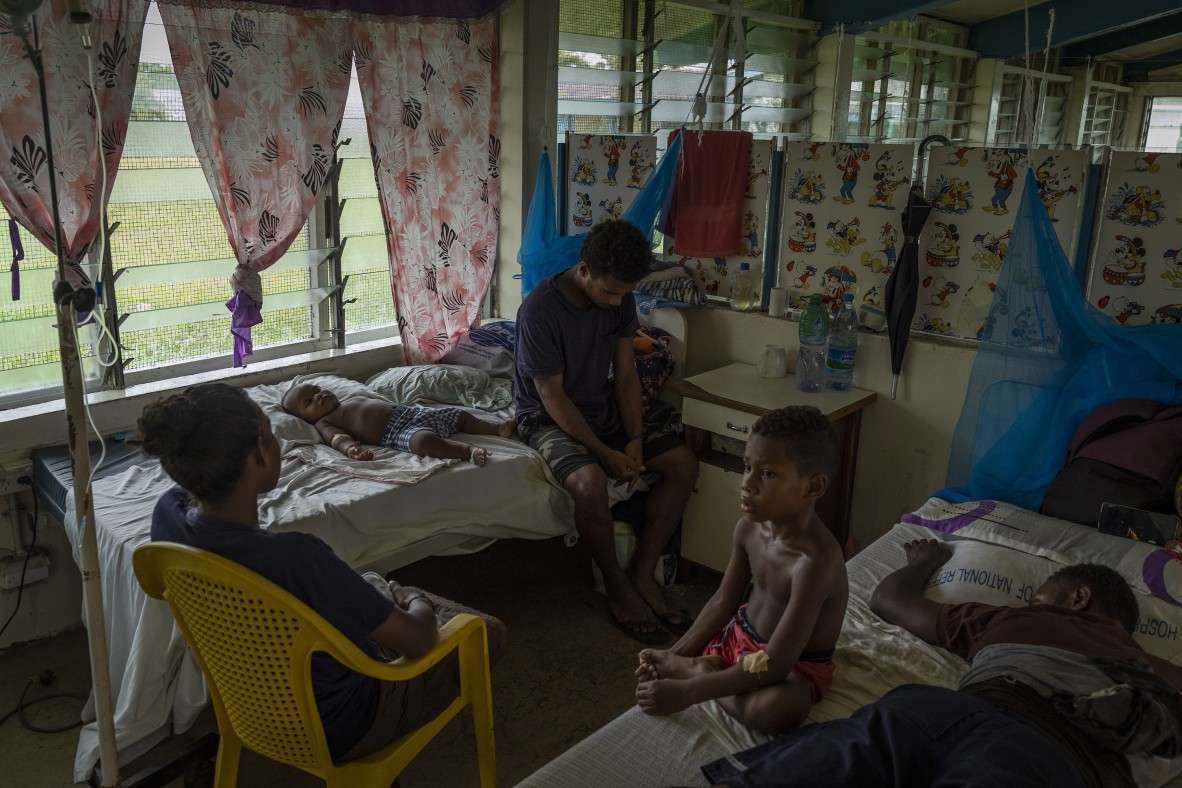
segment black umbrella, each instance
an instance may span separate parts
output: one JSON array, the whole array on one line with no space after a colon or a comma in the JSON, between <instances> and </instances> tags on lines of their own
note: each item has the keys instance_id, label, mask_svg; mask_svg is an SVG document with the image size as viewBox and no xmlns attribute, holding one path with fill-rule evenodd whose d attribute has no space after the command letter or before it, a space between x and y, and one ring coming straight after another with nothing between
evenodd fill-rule
<instances>
[{"instance_id":1,"label":"black umbrella","mask_svg":"<svg viewBox=\"0 0 1182 788\"><path fill-rule=\"evenodd\" d=\"M922 183L924 172L923 164L927 146L934 141L941 141L945 144L950 144L948 140L940 135L933 135L923 140L919 147L919 163L915 182L909 192L907 204L902 216L902 224L904 239L894 268L886 283L885 304L891 353L892 380L891 399L896 399L898 381L915 311L919 280L918 271L919 236L932 209L932 204L924 197Z\"/></svg>"}]
</instances>

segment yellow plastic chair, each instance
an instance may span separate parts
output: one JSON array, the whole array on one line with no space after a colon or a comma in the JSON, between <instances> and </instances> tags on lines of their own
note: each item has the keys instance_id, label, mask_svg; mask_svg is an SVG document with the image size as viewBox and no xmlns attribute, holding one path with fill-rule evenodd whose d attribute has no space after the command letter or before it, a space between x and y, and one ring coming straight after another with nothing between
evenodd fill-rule
<instances>
[{"instance_id":1,"label":"yellow plastic chair","mask_svg":"<svg viewBox=\"0 0 1182 788\"><path fill-rule=\"evenodd\" d=\"M387 788L422 749L465 705L472 704L481 788L495 787L495 761L492 707L485 622L477 616L459 614L442 628L437 644L423 658L386 663L370 658L312 609L285 590L240 565L209 552L174 543L158 542L139 546L132 559L139 583L151 597L166 600L205 674L221 735L214 784L220 788L235 787L242 747L323 778L329 786ZM336 765L331 758L309 678L312 653L324 652L352 670L386 681L404 681L422 673L456 650L460 667L460 694L437 718L365 758Z\"/></svg>"}]
</instances>

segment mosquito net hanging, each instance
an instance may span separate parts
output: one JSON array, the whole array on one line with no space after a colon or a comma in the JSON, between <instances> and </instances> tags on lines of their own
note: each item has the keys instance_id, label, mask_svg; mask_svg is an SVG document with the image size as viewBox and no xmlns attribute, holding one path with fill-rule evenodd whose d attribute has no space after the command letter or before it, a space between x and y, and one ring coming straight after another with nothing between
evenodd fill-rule
<instances>
[{"instance_id":1,"label":"mosquito net hanging","mask_svg":"<svg viewBox=\"0 0 1182 788\"><path fill-rule=\"evenodd\" d=\"M1080 422L1101 404L1122 398L1143 397L1170 403L1182 402L1182 325L1122 326L1085 300L1041 201L1033 172L1028 170L1021 204L1015 220L1012 241L1000 274L974 363L962 412L954 434L945 489L936 494L952 500L999 499L1036 511L1047 488L1063 465L1069 441Z\"/></svg>"},{"instance_id":2,"label":"mosquito net hanging","mask_svg":"<svg viewBox=\"0 0 1182 788\"><path fill-rule=\"evenodd\" d=\"M551 180L549 154L545 150L541 157L535 191L532 197L524 229L518 260L522 267L522 296L526 295L542 280L577 263L584 235L555 236L555 200ZM650 176L622 217L639 228L646 237L651 237L658 217L666 201L674 182L683 133L679 135L669 146L656 169Z\"/></svg>"}]
</instances>

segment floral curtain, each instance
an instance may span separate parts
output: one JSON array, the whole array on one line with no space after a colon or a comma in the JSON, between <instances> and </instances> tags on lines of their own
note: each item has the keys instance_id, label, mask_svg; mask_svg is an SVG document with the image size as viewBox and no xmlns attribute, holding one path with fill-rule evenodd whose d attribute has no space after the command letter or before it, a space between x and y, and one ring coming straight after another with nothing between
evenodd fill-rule
<instances>
[{"instance_id":1,"label":"floral curtain","mask_svg":"<svg viewBox=\"0 0 1182 788\"><path fill-rule=\"evenodd\" d=\"M91 5L93 19L90 30L97 109L91 89L90 65L81 38L82 27L69 22L65 0L49 0L29 19L30 41L40 43L50 115L50 132L66 280L76 288L90 283L80 263L101 228L101 208L109 197L122 154L134 92L147 0L94 0ZM9 214L50 250L56 249L49 180L50 176L38 76L10 19L0 17L0 200ZM15 240L12 273L13 300L19 299L19 235L10 227L10 237ZM100 138L106 177L106 192L97 199L102 182L98 151ZM102 123L101 135L97 126L98 115Z\"/></svg>"},{"instance_id":2,"label":"floral curtain","mask_svg":"<svg viewBox=\"0 0 1182 788\"><path fill-rule=\"evenodd\" d=\"M234 365L239 367L252 351L251 327L262 322L262 285L259 273L278 260L297 237L329 172L349 85L351 58L347 19L311 16L297 9L265 9L253 4L212 1L208 7L185 0L160 0L159 7L166 31L194 145L239 264L230 280L235 293L227 305L233 314Z\"/></svg>"},{"instance_id":3,"label":"floral curtain","mask_svg":"<svg viewBox=\"0 0 1182 788\"><path fill-rule=\"evenodd\" d=\"M413 18L354 21L355 56L386 233L393 293L406 355L412 363L435 362L478 318L495 259L500 197L500 145L496 79L496 22L492 17L473 21Z\"/></svg>"}]
</instances>

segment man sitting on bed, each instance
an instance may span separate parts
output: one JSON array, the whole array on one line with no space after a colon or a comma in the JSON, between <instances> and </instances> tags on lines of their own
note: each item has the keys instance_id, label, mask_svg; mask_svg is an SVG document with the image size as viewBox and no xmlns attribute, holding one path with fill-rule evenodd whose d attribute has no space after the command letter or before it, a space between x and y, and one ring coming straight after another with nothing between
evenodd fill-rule
<instances>
[{"instance_id":1,"label":"man sitting on bed","mask_svg":"<svg viewBox=\"0 0 1182 788\"><path fill-rule=\"evenodd\" d=\"M649 271L652 257L649 240L632 224L620 220L603 222L590 231L582 245L578 264L539 283L523 302L517 316L515 396L519 435L540 454L574 500L575 527L603 576L613 624L646 646L669 642L663 627L680 635L689 626L689 617L672 609L653 576L659 556L680 521L697 476L697 459L674 432L643 423L641 390L634 360L633 336L639 326L632 289ZM646 523L626 572L617 562L607 481L625 482L630 490L645 470L661 474L646 503Z\"/></svg>"},{"instance_id":2,"label":"man sitting on bed","mask_svg":"<svg viewBox=\"0 0 1182 788\"><path fill-rule=\"evenodd\" d=\"M511 419L495 423L485 421L459 408L430 408L394 403L384 398L353 396L341 402L333 392L310 383L303 383L291 387L283 397L282 404L284 411L314 425L326 444L352 459L369 461L375 455L362 444L378 445L422 456L446 459L469 459L478 466L484 466L488 458L488 449L448 439L455 432L479 435L495 435L508 438L515 434L516 422Z\"/></svg>"},{"instance_id":3,"label":"man sitting on bed","mask_svg":"<svg viewBox=\"0 0 1182 788\"><path fill-rule=\"evenodd\" d=\"M905 544L908 564L884 579L873 595L870 607L883 618L972 662L957 690L923 685L902 685L846 719L810 726L735 756L750 767L741 774L726 758L702 767L714 784L733 786L893 786L911 788L940 785L1051 788L1111 788L1135 785L1127 755L1143 753L1175 757L1182 747L1182 668L1145 653L1130 634L1138 619L1137 601L1119 573L1099 565L1075 565L1058 571L1035 592L1027 607L997 607L980 603L940 604L923 596L923 588L934 571L947 561L952 552L939 541L922 540Z\"/></svg>"},{"instance_id":4,"label":"man sitting on bed","mask_svg":"<svg viewBox=\"0 0 1182 788\"><path fill-rule=\"evenodd\" d=\"M646 713L662 715L682 710L692 704L715 698L728 713L754 730L779 734L797 727L829 688L835 670L832 658L848 601L848 585L842 548L814 511L815 502L824 494L839 454L838 439L831 422L814 406L792 406L771 411L756 421L745 451L740 503L743 514L734 528L731 557L721 583L688 632L669 650L645 649L639 655L637 702ZM747 602L741 605L749 585L753 586Z\"/></svg>"}]
</instances>

